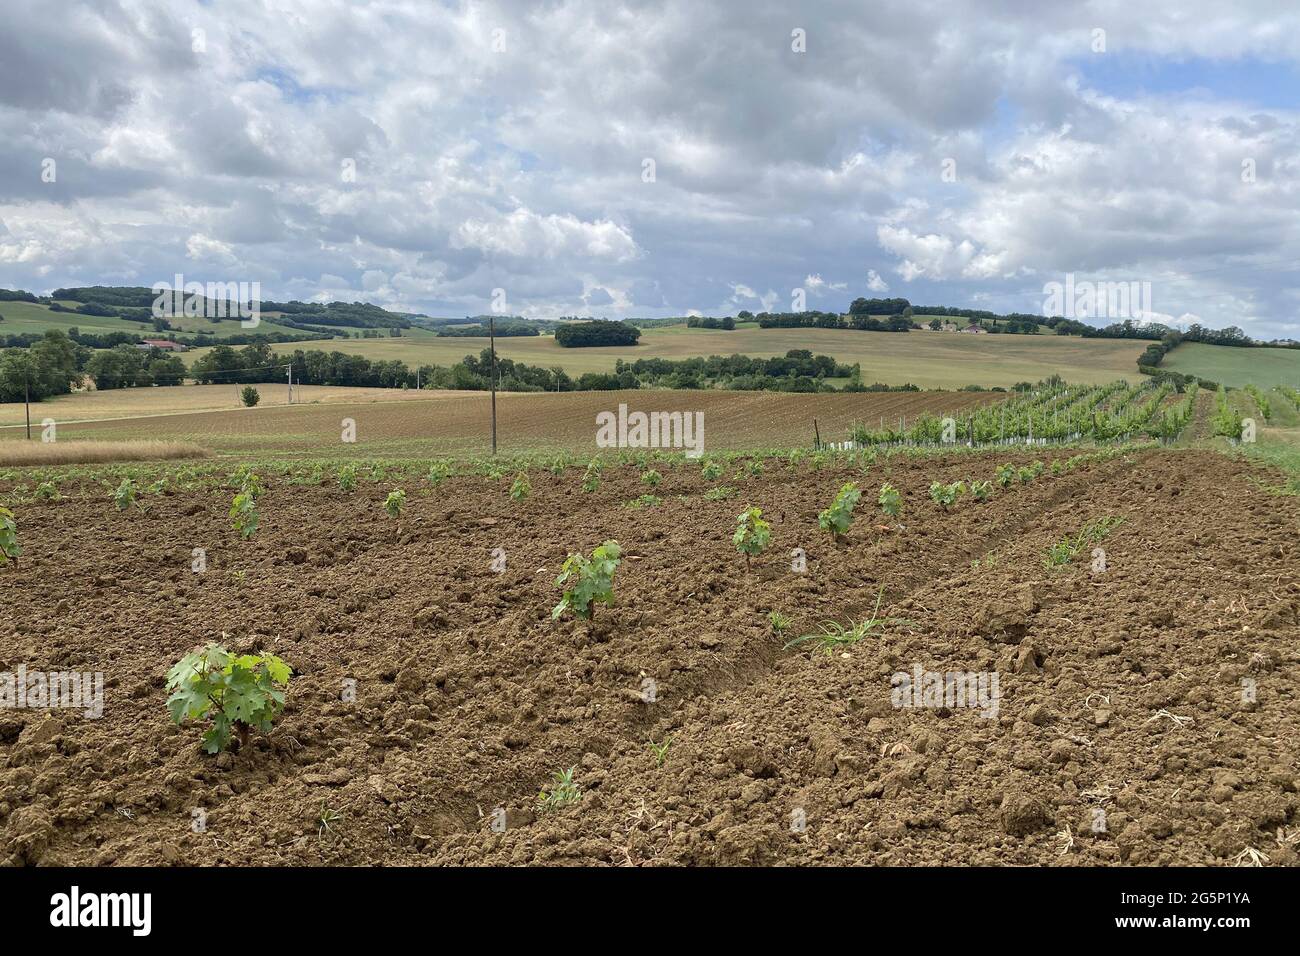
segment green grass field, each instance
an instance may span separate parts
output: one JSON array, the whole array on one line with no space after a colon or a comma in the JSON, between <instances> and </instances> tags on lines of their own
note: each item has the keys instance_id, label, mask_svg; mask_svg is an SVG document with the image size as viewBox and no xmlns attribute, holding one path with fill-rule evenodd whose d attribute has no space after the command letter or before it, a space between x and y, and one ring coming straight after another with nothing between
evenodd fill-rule
<instances>
[{"instance_id":1,"label":"green grass field","mask_svg":"<svg viewBox=\"0 0 1300 956\"><path fill-rule=\"evenodd\" d=\"M1238 348L1185 342L1168 353L1161 364L1161 368L1185 374L1193 374L1232 387L1254 384L1266 389L1282 384L1300 388L1300 350L1260 348Z\"/></svg>"},{"instance_id":2,"label":"green grass field","mask_svg":"<svg viewBox=\"0 0 1300 956\"><path fill-rule=\"evenodd\" d=\"M572 375L612 371L617 359L661 358L682 359L697 356L743 354L758 357L778 357L793 349L809 349L847 363L861 363L863 383L914 384L922 388L956 388L970 384L1007 387L1022 381L1036 381L1055 373L1076 384L1101 384L1119 379L1138 380L1136 361L1143 345L1130 340L1087 339L1060 336L974 335L921 331L894 333L820 329L763 329L748 327L729 332L681 327L645 330L638 346L567 349L559 347L552 336L498 338L498 355L532 365L563 368ZM291 352L298 348L345 351L375 359L402 360L412 367L422 364L450 365L487 347L487 338L445 338L419 329L406 331L402 338L335 340L275 345L277 353ZM199 349L185 355L191 363L204 353Z\"/></svg>"},{"instance_id":3,"label":"green grass field","mask_svg":"<svg viewBox=\"0 0 1300 956\"><path fill-rule=\"evenodd\" d=\"M0 324L0 335L8 334L41 333L49 329L59 329L65 331L72 327L78 327L82 332L103 334L114 332L144 333L152 334L152 328L142 323L128 321L115 317L106 317L57 312L53 312L43 305L17 301L2 301L0 305L0 315L5 319ZM69 303L74 308L78 303Z\"/></svg>"}]
</instances>

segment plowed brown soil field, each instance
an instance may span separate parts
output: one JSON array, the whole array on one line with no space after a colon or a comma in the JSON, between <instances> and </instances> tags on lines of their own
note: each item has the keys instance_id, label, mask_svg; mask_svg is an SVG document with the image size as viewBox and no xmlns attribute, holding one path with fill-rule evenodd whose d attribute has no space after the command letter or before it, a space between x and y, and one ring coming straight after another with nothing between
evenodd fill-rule
<instances>
[{"instance_id":1,"label":"plowed brown soil field","mask_svg":"<svg viewBox=\"0 0 1300 956\"><path fill-rule=\"evenodd\" d=\"M103 671L107 693L102 719L62 710L0 712L0 862L75 864L1229 864L1257 851L1272 865L1298 862L1300 564L1295 499L1270 495L1248 479L1250 466L1207 452L1144 452L1001 489L984 505L965 497L947 514L927 497L929 481L990 476L1002 457L964 456L818 471L773 460L731 500L708 500L697 467L665 468L659 507L623 507L645 490L633 468L609 468L598 492L578 491L579 472L532 475L533 495L514 503L503 482L456 476L436 490L412 488L400 522L380 508L386 488L266 487L258 536L241 542L227 519L229 491L158 496L146 512L116 513L99 487L19 508L22 564L0 568L0 669ZM165 671L187 651L224 634L232 650L273 650L296 669L283 718L241 752L213 757L198 752L198 727L172 725L165 709ZM616 608L598 610L593 623L550 620L560 562L611 537L624 545ZM996 717L965 706L896 708L890 676L916 669L997 674L1001 689ZM774 636L765 616L774 609L793 618L792 634L871 615L881 588L884 628L832 654ZM1053 571L1043 565L1044 549L1102 516L1126 519L1105 540L1106 570L1094 571L1088 553ZM748 570L729 542L737 513L751 503L772 520L773 547ZM846 540L833 544L817 529L816 514L852 478L867 490ZM572 767L581 799L555 810L535 807L554 770ZM905 511L886 531L873 499L884 480L902 491ZM208 548L207 572L191 571L193 548ZM791 571L793 548L806 549L806 573ZM490 569L494 548L508 556L503 574ZM648 742L669 745L661 764Z\"/></svg>"}]
</instances>

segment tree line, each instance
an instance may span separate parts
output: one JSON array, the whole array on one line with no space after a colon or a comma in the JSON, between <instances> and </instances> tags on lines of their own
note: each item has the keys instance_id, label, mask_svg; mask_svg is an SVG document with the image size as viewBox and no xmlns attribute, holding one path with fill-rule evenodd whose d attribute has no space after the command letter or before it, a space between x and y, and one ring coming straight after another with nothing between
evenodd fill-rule
<instances>
[{"instance_id":1,"label":"tree line","mask_svg":"<svg viewBox=\"0 0 1300 956\"><path fill-rule=\"evenodd\" d=\"M687 320L687 327L730 331L735 329L736 322L734 317L728 316L720 318L701 316L689 316Z\"/></svg>"},{"instance_id":2,"label":"tree line","mask_svg":"<svg viewBox=\"0 0 1300 956\"><path fill-rule=\"evenodd\" d=\"M540 328L523 320L507 321L494 322L491 330L486 322L454 327L446 326L439 328L437 333L439 337L489 337L490 332L497 337L528 337L540 335Z\"/></svg>"},{"instance_id":3,"label":"tree line","mask_svg":"<svg viewBox=\"0 0 1300 956\"><path fill-rule=\"evenodd\" d=\"M756 317L760 328L805 328L848 329L866 331L907 332L917 327L913 321L911 312L906 310L881 319L866 313L852 313L846 317L835 312L809 311L793 313L759 313Z\"/></svg>"},{"instance_id":4,"label":"tree line","mask_svg":"<svg viewBox=\"0 0 1300 956\"><path fill-rule=\"evenodd\" d=\"M543 368L497 356L497 387L504 391L573 391L632 389L650 386L689 389L719 387L750 390L823 391L833 388L826 379L848 379L850 391L884 390L887 386L862 386L859 365L846 365L808 350L791 350L783 357L764 359L738 355L676 360L661 359L617 360L613 373L585 373L574 379L560 367ZM240 349L217 346L192 366L190 375L201 383L242 384L285 381L291 365L295 384L365 387L414 387L457 390L487 390L491 382L491 349L485 349L450 366L424 364L414 369L399 360L377 360L338 351L300 350L278 356L265 346L250 346Z\"/></svg>"},{"instance_id":5,"label":"tree line","mask_svg":"<svg viewBox=\"0 0 1300 956\"><path fill-rule=\"evenodd\" d=\"M35 401L70 392L88 378L101 390L154 385L178 385L184 381L187 371L181 359L156 349L142 349L130 343L118 343L107 349L94 349L61 330L48 330L35 342L24 348L7 348L0 352L0 402L21 402L27 394Z\"/></svg>"}]
</instances>

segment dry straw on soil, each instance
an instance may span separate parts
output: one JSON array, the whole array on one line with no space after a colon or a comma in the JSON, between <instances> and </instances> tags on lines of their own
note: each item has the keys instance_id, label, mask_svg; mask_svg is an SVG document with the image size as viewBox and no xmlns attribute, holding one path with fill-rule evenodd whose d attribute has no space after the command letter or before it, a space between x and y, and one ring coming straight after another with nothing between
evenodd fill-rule
<instances>
[{"instance_id":1,"label":"dry straw on soil","mask_svg":"<svg viewBox=\"0 0 1300 956\"><path fill-rule=\"evenodd\" d=\"M197 445L180 442L148 440L127 441L77 441L45 443L18 441L0 443L0 466L54 465L130 461L149 461L207 457L207 450Z\"/></svg>"}]
</instances>

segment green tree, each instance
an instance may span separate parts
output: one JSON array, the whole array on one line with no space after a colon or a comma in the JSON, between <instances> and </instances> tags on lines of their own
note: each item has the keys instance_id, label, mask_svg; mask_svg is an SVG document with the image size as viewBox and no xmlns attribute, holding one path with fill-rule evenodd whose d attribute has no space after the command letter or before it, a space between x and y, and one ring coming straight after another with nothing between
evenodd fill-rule
<instances>
[{"instance_id":1,"label":"green tree","mask_svg":"<svg viewBox=\"0 0 1300 956\"><path fill-rule=\"evenodd\" d=\"M123 344L110 349L97 351L87 364L86 371L94 381L97 389L106 390L152 384L152 380L145 366L145 353L136 347Z\"/></svg>"},{"instance_id":2,"label":"green tree","mask_svg":"<svg viewBox=\"0 0 1300 956\"><path fill-rule=\"evenodd\" d=\"M154 383L158 385L181 385L188 373L183 361L176 355L159 355L148 362L147 370Z\"/></svg>"},{"instance_id":3,"label":"green tree","mask_svg":"<svg viewBox=\"0 0 1300 956\"><path fill-rule=\"evenodd\" d=\"M36 400L44 397L40 390L42 385L37 366L28 349L12 348L0 353L0 402L23 402L27 388L30 382L31 399Z\"/></svg>"},{"instance_id":4,"label":"green tree","mask_svg":"<svg viewBox=\"0 0 1300 956\"><path fill-rule=\"evenodd\" d=\"M192 376L202 384L218 384L236 382L241 380L243 364L238 353L228 345L220 344L213 347L211 351L195 362L191 369Z\"/></svg>"}]
</instances>

